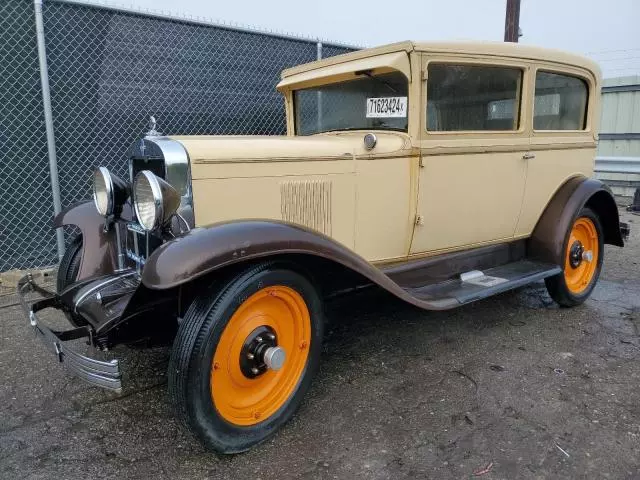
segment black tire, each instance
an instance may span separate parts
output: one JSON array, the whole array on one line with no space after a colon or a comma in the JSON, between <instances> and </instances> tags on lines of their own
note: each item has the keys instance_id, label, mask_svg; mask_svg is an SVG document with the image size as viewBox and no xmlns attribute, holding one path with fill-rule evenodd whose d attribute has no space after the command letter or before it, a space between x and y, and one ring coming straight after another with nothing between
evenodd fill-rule
<instances>
[{"instance_id":1,"label":"black tire","mask_svg":"<svg viewBox=\"0 0 640 480\"><path fill-rule=\"evenodd\" d=\"M56 285L58 293L62 292L65 288L76 281L78 276L82 254L82 235L76 235L67 247L59 265L57 273L57 280ZM74 326L79 327L87 323L83 318L78 315L66 313L67 318Z\"/></svg>"},{"instance_id":2,"label":"black tire","mask_svg":"<svg viewBox=\"0 0 640 480\"><path fill-rule=\"evenodd\" d=\"M556 303L563 307L573 307L582 304L591 294L599 278L601 272L604 255L603 231L601 223L598 216L590 209L586 207L581 209L576 220L583 217L591 220L596 229L598 240L598 255L596 268L589 283L583 291L578 294L574 293L568 288L564 271L567 267L563 264L563 273L545 279L545 284L549 294ZM563 248L563 255L567 255L568 243L573 223L566 233Z\"/></svg>"},{"instance_id":3,"label":"black tire","mask_svg":"<svg viewBox=\"0 0 640 480\"><path fill-rule=\"evenodd\" d=\"M57 273L57 288L58 294L70 284L75 282L78 276L82 250L82 235L76 235L67 247L59 265Z\"/></svg>"},{"instance_id":4,"label":"black tire","mask_svg":"<svg viewBox=\"0 0 640 480\"><path fill-rule=\"evenodd\" d=\"M178 329L168 367L168 390L178 418L207 448L220 453L229 454L243 452L269 438L294 414L310 385L319 364L324 325L322 302L314 287L303 275L279 265L263 263L232 277L231 281L213 284L194 299ZM212 399L211 382L212 361L223 331L240 305L253 294L268 287L278 285L286 286L294 290L303 298L309 312L311 331L309 350L305 365L292 392L276 412L254 425L242 426L227 421L219 412Z\"/></svg>"}]
</instances>

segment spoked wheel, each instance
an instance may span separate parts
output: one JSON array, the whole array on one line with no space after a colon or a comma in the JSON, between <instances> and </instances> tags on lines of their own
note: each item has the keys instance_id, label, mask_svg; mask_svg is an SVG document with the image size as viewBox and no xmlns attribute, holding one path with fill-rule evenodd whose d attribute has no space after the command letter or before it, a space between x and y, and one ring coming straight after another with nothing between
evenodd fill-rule
<instances>
[{"instance_id":1,"label":"spoked wheel","mask_svg":"<svg viewBox=\"0 0 640 480\"><path fill-rule=\"evenodd\" d=\"M570 307L583 303L590 295L599 277L603 260L603 243L602 228L598 217L588 208L583 208L568 232L565 241L565 253L563 273L545 280L549 293L554 300L562 306Z\"/></svg>"},{"instance_id":2,"label":"spoked wheel","mask_svg":"<svg viewBox=\"0 0 640 480\"><path fill-rule=\"evenodd\" d=\"M169 366L169 392L180 418L194 434L210 448L223 453L241 452L266 439L291 417L309 386L319 362L323 325L321 302L314 288L306 278L295 272L271 265L260 265L238 276L221 289L213 286L195 299L179 328Z\"/></svg>"}]
</instances>

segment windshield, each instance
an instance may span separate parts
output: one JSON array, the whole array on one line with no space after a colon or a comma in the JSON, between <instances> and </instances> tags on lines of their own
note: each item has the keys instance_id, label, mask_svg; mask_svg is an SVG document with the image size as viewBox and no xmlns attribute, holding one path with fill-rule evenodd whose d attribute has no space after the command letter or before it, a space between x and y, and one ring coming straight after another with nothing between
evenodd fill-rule
<instances>
[{"instance_id":1,"label":"windshield","mask_svg":"<svg viewBox=\"0 0 640 480\"><path fill-rule=\"evenodd\" d=\"M408 80L403 74L396 72L372 76L368 71L362 73L360 77L354 80L294 91L295 122L297 135L307 135L336 130L407 130L407 116L408 106L407 102Z\"/></svg>"}]
</instances>

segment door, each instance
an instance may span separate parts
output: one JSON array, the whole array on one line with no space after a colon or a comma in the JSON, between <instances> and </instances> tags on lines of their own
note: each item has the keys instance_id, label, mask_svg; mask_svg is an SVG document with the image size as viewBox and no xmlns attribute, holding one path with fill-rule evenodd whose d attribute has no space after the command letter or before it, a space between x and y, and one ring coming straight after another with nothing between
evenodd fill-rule
<instances>
[{"instance_id":1,"label":"door","mask_svg":"<svg viewBox=\"0 0 640 480\"><path fill-rule=\"evenodd\" d=\"M504 240L513 239L521 208L526 178L530 139L524 120L528 86L525 80L527 66L506 60L497 65L493 62L442 60L426 57L424 64L426 80L423 85L423 100L424 122L420 144L421 164L419 179L416 222L410 253L417 254L441 250L451 250Z\"/></svg>"},{"instance_id":2,"label":"door","mask_svg":"<svg viewBox=\"0 0 640 480\"><path fill-rule=\"evenodd\" d=\"M523 206L515 235L530 235L548 203L556 192L567 180L576 175L592 176L593 170L593 161L596 151L595 131L599 113L595 105L600 95L595 79L587 72L566 66L561 70L556 66L540 65L533 74L533 113L528 115L533 118L531 148L536 157L528 161L527 182L524 195Z\"/></svg>"}]
</instances>

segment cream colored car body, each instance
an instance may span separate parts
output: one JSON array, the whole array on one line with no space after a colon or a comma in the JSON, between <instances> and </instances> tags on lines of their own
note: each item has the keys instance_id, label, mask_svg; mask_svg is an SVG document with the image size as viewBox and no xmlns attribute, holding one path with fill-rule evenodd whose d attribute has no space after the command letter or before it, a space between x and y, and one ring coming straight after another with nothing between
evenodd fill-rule
<instances>
[{"instance_id":1,"label":"cream colored car body","mask_svg":"<svg viewBox=\"0 0 640 480\"><path fill-rule=\"evenodd\" d=\"M512 44L457 43L429 44L406 42L350 53L284 70L279 87L286 101L287 136L206 136L172 137L185 147L190 157L195 219L198 226L221 221L247 218L280 219L301 224L330 236L373 263L387 263L529 237L544 209L558 188L572 176L592 176L599 111L600 74L597 65L584 58L560 52ZM431 61L519 67L524 71L518 131L428 132L426 128L426 67ZM400 70L409 80L408 133L366 130L295 136L292 97L293 90L357 78L353 72L364 70L380 73ZM533 129L533 91L536 70L570 74L585 80L589 92L585 130L539 131ZM363 138L367 132L377 135L377 144L371 151L365 148Z\"/></svg>"}]
</instances>

